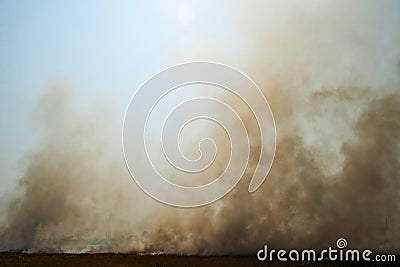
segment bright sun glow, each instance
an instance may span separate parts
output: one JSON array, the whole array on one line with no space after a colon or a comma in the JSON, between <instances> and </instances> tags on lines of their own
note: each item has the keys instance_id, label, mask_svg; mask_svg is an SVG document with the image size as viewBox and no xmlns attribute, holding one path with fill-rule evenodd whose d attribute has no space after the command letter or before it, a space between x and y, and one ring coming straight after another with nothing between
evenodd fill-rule
<instances>
[{"instance_id":1,"label":"bright sun glow","mask_svg":"<svg viewBox=\"0 0 400 267\"><path fill-rule=\"evenodd\" d=\"M189 6L185 5L181 5L178 9L178 14L177 12L178 19L180 23L186 26L192 25L194 20L195 14L193 8Z\"/></svg>"}]
</instances>

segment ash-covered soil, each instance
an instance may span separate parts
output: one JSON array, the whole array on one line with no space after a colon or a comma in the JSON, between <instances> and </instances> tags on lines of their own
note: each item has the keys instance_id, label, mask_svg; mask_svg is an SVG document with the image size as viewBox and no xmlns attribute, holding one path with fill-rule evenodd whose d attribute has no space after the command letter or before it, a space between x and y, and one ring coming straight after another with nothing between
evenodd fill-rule
<instances>
[{"instance_id":1,"label":"ash-covered soil","mask_svg":"<svg viewBox=\"0 0 400 267\"><path fill-rule=\"evenodd\" d=\"M108 266L134 266L165 267L169 266L184 267L207 266L219 266L234 267L239 266L243 267L260 266L308 266L312 267L319 266L327 267L334 266L382 266L382 265L370 263L348 263L344 262L338 263L310 263L300 262L296 263L290 262L260 262L255 257L225 256L193 256L171 255L149 255L127 254L112 254L108 253L96 254L56 254L34 253L18 253L6 252L0 254L0 267L13 266L79 266L97 266L101 267ZM396 263L388 263L383 266L397 266Z\"/></svg>"}]
</instances>

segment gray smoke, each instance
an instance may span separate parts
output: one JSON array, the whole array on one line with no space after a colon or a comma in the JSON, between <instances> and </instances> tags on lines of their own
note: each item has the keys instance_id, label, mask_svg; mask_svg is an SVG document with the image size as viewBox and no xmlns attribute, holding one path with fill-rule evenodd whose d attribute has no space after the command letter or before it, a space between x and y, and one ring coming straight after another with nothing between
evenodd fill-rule
<instances>
[{"instance_id":1,"label":"gray smoke","mask_svg":"<svg viewBox=\"0 0 400 267\"><path fill-rule=\"evenodd\" d=\"M365 248L399 252L400 244L400 141L398 137L400 132L400 21L395 2L355 2L335 1L303 6L281 7L285 16L275 15L260 3L243 8L244 15L238 18L237 30L243 47L252 47L253 51L243 57L243 68L263 90L270 104L276 120L278 139L275 161L266 182L253 195L247 192L248 183L257 161L259 146L253 118L248 114L243 117L251 136L251 160L246 174L234 191L219 201L208 206L194 209L178 209L165 206L150 199L133 184L125 168L120 150L120 130L111 117L96 110L93 115L83 115L74 109L71 97L62 90L52 90L43 97L37 118L45 137L39 150L30 156L25 175L21 178L17 193L10 202L0 234L0 249L52 250L82 252L92 251L185 253L190 254L252 254L265 244L277 248L322 248L333 245L340 236L346 238L351 247Z\"/></svg>"}]
</instances>

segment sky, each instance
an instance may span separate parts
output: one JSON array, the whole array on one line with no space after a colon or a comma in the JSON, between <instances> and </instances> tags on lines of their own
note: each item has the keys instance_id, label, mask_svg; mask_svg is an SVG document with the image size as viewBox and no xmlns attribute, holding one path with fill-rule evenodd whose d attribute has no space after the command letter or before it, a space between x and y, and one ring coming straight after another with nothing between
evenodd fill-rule
<instances>
[{"instance_id":1,"label":"sky","mask_svg":"<svg viewBox=\"0 0 400 267\"><path fill-rule=\"evenodd\" d=\"M223 53L202 57L199 50L202 45L209 43L228 47L225 53L235 49L235 45L226 46L234 32L226 26L226 17L221 17L223 2L203 4L190 1L120 1L111 4L105 1L0 1L0 88L1 92L0 105L0 194L12 189L24 170L24 159L35 146L40 138L40 131L32 124L32 113L38 99L46 89L52 86L65 86L74 91L75 99L82 109L95 99L112 99L116 112L116 120L122 122L124 112L132 95L146 79L168 66L191 60L217 60L223 58ZM236 55L228 61L234 63ZM238 50L231 54L238 55Z\"/></svg>"},{"instance_id":2,"label":"sky","mask_svg":"<svg viewBox=\"0 0 400 267\"><path fill-rule=\"evenodd\" d=\"M273 18L270 25L264 24L265 29L279 28L291 14L286 11L297 6L296 1L288 1L280 3L269 1L263 4L254 0L248 4L233 1L119 1L111 4L107 1L0 1L0 129L0 195L14 187L15 183L23 173L26 164L25 158L34 148L40 138L40 132L32 123L33 110L43 92L52 86L66 86L74 92L75 101L83 109L96 99L108 99L116 110L116 120L122 124L123 115L131 97L144 81L156 73L169 66L193 60L207 60L220 62L237 68L245 72L251 68L242 61L252 55L254 50L259 49L253 38L261 28L260 21L269 17ZM397 3L387 1L388 7L374 13L390 12L387 18L398 18L399 8ZM382 35L391 44L393 28L382 27ZM311 0L302 5L302 9L310 13L317 4ZM394 56L387 52L384 62L389 61ZM254 13L254 17L247 15Z\"/></svg>"},{"instance_id":3,"label":"sky","mask_svg":"<svg viewBox=\"0 0 400 267\"><path fill-rule=\"evenodd\" d=\"M0 1L0 247L8 249L49 249L48 237L60 237L56 246L61 251L84 251L80 245L73 247L62 237L103 238L112 235L116 241L103 251L163 251L168 253L209 254L225 255L253 253L267 242L275 247L327 247L343 236L354 246L398 251L400 245L399 180L400 74L400 1L114 1ZM252 149L249 164L241 183L228 195L215 203L195 209L180 209L164 205L147 196L132 181L123 159L121 134L124 115L132 96L145 80L169 66L194 60L214 61L234 67L254 80L268 100L275 118L277 133L276 157L266 181L256 193L249 195L247 188L258 159L259 140L253 118L244 111L243 121L249 132ZM169 103L157 107L160 114L189 95L170 94ZM137 243L123 246L118 241L132 235L141 236L145 230L148 234ZM197 152L190 130L185 141L188 150ZM213 132L217 141L227 136L201 126L200 135ZM224 94L221 100L240 110L232 95ZM227 162L228 146L222 146L222 163ZM217 164L212 174L221 173L225 164Z\"/></svg>"}]
</instances>

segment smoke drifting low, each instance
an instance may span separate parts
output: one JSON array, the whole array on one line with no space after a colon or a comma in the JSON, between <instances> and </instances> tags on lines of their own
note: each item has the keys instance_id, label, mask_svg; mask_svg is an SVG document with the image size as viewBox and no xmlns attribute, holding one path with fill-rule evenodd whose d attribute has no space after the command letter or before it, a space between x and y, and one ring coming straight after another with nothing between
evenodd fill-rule
<instances>
[{"instance_id":1,"label":"smoke drifting low","mask_svg":"<svg viewBox=\"0 0 400 267\"><path fill-rule=\"evenodd\" d=\"M247 193L248 183L257 160L258 138L251 132L256 128L250 115L244 119L252 138L250 164L245 176L235 190L219 201L209 206L193 209L177 209L157 203L139 190L130 179L120 151L120 130L117 124L114 128L112 117L96 110L95 115L82 115L73 108L72 97L63 90L52 90L42 98L37 116L45 137L40 149L30 157L28 166L5 216L5 222L0 231L0 250L15 249L76 252L155 252L197 254L252 254L265 244L275 248L322 248L333 245L339 237L347 238L350 247L400 252L400 138L400 45L399 15L392 12L391 3L365 2L360 3L335 1L311 7L294 9L282 6L286 17L263 16L262 8L250 9L254 18L262 17L256 29L247 28L255 22L244 15L238 31L244 36L243 47L253 47L254 51L245 57L243 61L248 73L265 93L276 120L278 140L275 160L266 182L253 194Z\"/></svg>"},{"instance_id":2,"label":"smoke drifting low","mask_svg":"<svg viewBox=\"0 0 400 267\"><path fill-rule=\"evenodd\" d=\"M6 224L2 226L1 235L1 249L24 249L61 251L70 248L74 251L81 250L72 243L77 238L102 238L113 233L117 238L130 231L134 223L147 213L139 211L139 199L134 195L140 191L133 186L133 182L125 177L129 177L120 150L120 135L113 121L109 108L103 105L97 106L93 114L80 114L72 101L73 97L72 93L67 89L58 87L50 90L41 98L34 118L36 130L44 132L42 143L39 150L27 159L29 163L25 174L19 182L18 191L10 205L6 217ZM122 250L117 244L113 244L114 250ZM146 200L140 200L141 205L145 205ZM62 237L67 246L63 246Z\"/></svg>"}]
</instances>

